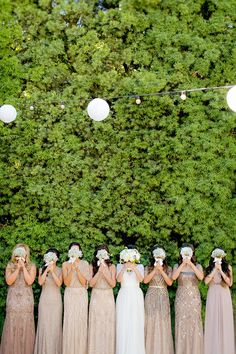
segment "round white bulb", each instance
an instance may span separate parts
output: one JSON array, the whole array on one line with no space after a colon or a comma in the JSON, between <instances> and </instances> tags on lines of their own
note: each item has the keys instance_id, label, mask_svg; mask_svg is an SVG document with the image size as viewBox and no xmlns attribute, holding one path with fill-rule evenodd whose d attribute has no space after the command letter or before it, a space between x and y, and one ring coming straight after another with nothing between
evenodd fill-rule
<instances>
[{"instance_id":1,"label":"round white bulb","mask_svg":"<svg viewBox=\"0 0 236 354\"><path fill-rule=\"evenodd\" d=\"M34 110L34 106L30 106L30 110L33 111Z\"/></svg>"},{"instance_id":2,"label":"round white bulb","mask_svg":"<svg viewBox=\"0 0 236 354\"><path fill-rule=\"evenodd\" d=\"M141 104L141 100L140 97L137 97L136 99L136 103L137 105Z\"/></svg>"},{"instance_id":3,"label":"round white bulb","mask_svg":"<svg viewBox=\"0 0 236 354\"><path fill-rule=\"evenodd\" d=\"M110 108L107 102L104 100L100 98L95 98L88 104L87 111L90 118L96 121L101 121L105 119L109 115L110 109Z\"/></svg>"},{"instance_id":4,"label":"round white bulb","mask_svg":"<svg viewBox=\"0 0 236 354\"><path fill-rule=\"evenodd\" d=\"M10 123L16 119L17 113L17 112L14 106L6 104L0 107L0 120L4 122L5 123Z\"/></svg>"},{"instance_id":5,"label":"round white bulb","mask_svg":"<svg viewBox=\"0 0 236 354\"><path fill-rule=\"evenodd\" d=\"M181 100L186 100L187 97L185 92L182 92L180 96Z\"/></svg>"},{"instance_id":6,"label":"round white bulb","mask_svg":"<svg viewBox=\"0 0 236 354\"><path fill-rule=\"evenodd\" d=\"M63 104L60 105L61 109L65 109L65 105Z\"/></svg>"},{"instance_id":7,"label":"round white bulb","mask_svg":"<svg viewBox=\"0 0 236 354\"><path fill-rule=\"evenodd\" d=\"M233 86L228 92L226 97L227 103L230 109L234 112L236 112L236 86Z\"/></svg>"}]
</instances>

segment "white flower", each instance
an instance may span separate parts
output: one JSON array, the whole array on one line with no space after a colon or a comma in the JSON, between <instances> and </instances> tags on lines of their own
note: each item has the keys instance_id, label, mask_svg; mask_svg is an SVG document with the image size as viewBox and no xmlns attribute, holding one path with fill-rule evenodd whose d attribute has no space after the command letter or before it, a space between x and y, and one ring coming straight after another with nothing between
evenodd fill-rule
<instances>
[{"instance_id":1,"label":"white flower","mask_svg":"<svg viewBox=\"0 0 236 354\"><path fill-rule=\"evenodd\" d=\"M78 258L82 258L83 254L81 250L76 246L75 247L71 246L73 247L69 250L68 255L70 259L69 258L69 263L74 263L77 257Z\"/></svg>"},{"instance_id":2,"label":"white flower","mask_svg":"<svg viewBox=\"0 0 236 354\"><path fill-rule=\"evenodd\" d=\"M49 252L45 254L44 257L44 261L46 266L47 266L52 263L57 261L58 259L57 255L53 252Z\"/></svg>"},{"instance_id":3,"label":"white flower","mask_svg":"<svg viewBox=\"0 0 236 354\"><path fill-rule=\"evenodd\" d=\"M220 263L221 265L222 261L222 257L223 259L226 255L226 253L221 249L217 248L212 252L211 257L214 258L214 262Z\"/></svg>"},{"instance_id":4,"label":"white flower","mask_svg":"<svg viewBox=\"0 0 236 354\"><path fill-rule=\"evenodd\" d=\"M14 251L13 254L16 258L17 259L25 261L26 253L26 252L25 248L21 247L17 247Z\"/></svg>"},{"instance_id":5,"label":"white flower","mask_svg":"<svg viewBox=\"0 0 236 354\"><path fill-rule=\"evenodd\" d=\"M109 259L109 255L107 251L108 250L102 249L100 251L99 249L96 255L97 259L98 257L98 261L97 263L99 267L104 261Z\"/></svg>"},{"instance_id":6,"label":"white flower","mask_svg":"<svg viewBox=\"0 0 236 354\"><path fill-rule=\"evenodd\" d=\"M191 259L193 255L193 251L191 247L183 247L182 249L181 247L181 251L180 253L183 259Z\"/></svg>"},{"instance_id":7,"label":"white flower","mask_svg":"<svg viewBox=\"0 0 236 354\"><path fill-rule=\"evenodd\" d=\"M120 262L123 263L130 262L135 263L139 263L141 257L139 252L135 249L128 249L126 248L120 252Z\"/></svg>"},{"instance_id":8,"label":"white flower","mask_svg":"<svg viewBox=\"0 0 236 354\"><path fill-rule=\"evenodd\" d=\"M163 265L163 261L166 257L166 253L165 253L164 249L160 248L155 248L153 252L153 256L155 260L154 266L156 266L158 264Z\"/></svg>"}]
</instances>

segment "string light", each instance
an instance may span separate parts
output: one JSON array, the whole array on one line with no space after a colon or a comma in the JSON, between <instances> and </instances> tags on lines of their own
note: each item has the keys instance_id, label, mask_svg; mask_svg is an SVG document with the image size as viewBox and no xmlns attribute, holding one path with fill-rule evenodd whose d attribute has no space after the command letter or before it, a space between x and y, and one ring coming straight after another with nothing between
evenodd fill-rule
<instances>
[{"instance_id":1,"label":"string light","mask_svg":"<svg viewBox=\"0 0 236 354\"><path fill-rule=\"evenodd\" d=\"M186 100L187 96L185 91L182 91L180 97L181 100Z\"/></svg>"},{"instance_id":2,"label":"string light","mask_svg":"<svg viewBox=\"0 0 236 354\"><path fill-rule=\"evenodd\" d=\"M141 100L139 96L137 96L135 101L137 105L140 105L141 104Z\"/></svg>"}]
</instances>

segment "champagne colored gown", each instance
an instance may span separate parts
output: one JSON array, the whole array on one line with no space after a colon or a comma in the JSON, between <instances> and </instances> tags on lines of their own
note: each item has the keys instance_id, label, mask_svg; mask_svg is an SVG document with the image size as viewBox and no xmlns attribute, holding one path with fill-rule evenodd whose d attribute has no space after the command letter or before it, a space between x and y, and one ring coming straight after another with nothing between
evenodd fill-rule
<instances>
[{"instance_id":1,"label":"champagne colored gown","mask_svg":"<svg viewBox=\"0 0 236 354\"><path fill-rule=\"evenodd\" d=\"M207 295L205 325L204 352L206 354L235 354L234 335L234 330L233 311L230 290L226 283L222 281L221 274L217 272L210 283Z\"/></svg>"},{"instance_id":2,"label":"champagne colored gown","mask_svg":"<svg viewBox=\"0 0 236 354\"><path fill-rule=\"evenodd\" d=\"M101 273L101 275L92 290L89 311L89 329L88 352L90 354L115 354L115 302L113 292L113 290ZM116 267L112 264L109 268L110 272Z\"/></svg>"},{"instance_id":3,"label":"champagne colored gown","mask_svg":"<svg viewBox=\"0 0 236 354\"><path fill-rule=\"evenodd\" d=\"M56 284L51 273L49 272L46 277L45 283L43 284L39 302L38 313L38 325L37 329L35 347L34 354L62 354L62 299L60 289ZM61 269L56 267L55 273L59 278L61 275Z\"/></svg>"},{"instance_id":4,"label":"champagne colored gown","mask_svg":"<svg viewBox=\"0 0 236 354\"><path fill-rule=\"evenodd\" d=\"M181 272L178 279L178 286L176 294L175 305L175 348L176 354L203 354L203 331L201 315L201 300L200 293L198 287L198 280L195 274L191 268L187 269ZM198 270L202 270L202 266L197 265ZM178 268L177 264L174 268ZM213 354L212 352L207 354Z\"/></svg>"},{"instance_id":5,"label":"champagne colored gown","mask_svg":"<svg viewBox=\"0 0 236 354\"><path fill-rule=\"evenodd\" d=\"M170 304L169 301L169 296L166 283L164 279L161 274L156 274L150 282L145 298L145 334L146 354L174 354L173 341L171 329ZM170 278L172 272L171 268L168 269L167 273ZM145 273L148 274L148 266Z\"/></svg>"},{"instance_id":6,"label":"champagne colored gown","mask_svg":"<svg viewBox=\"0 0 236 354\"><path fill-rule=\"evenodd\" d=\"M63 333L63 354L87 354L87 333L88 311L88 299L87 286L83 286L80 282L75 270L73 272L72 280L70 286L66 287L64 295L64 310ZM90 268L88 262L84 260L80 260L78 267L83 276L88 280L90 279Z\"/></svg>"},{"instance_id":7,"label":"champagne colored gown","mask_svg":"<svg viewBox=\"0 0 236 354\"><path fill-rule=\"evenodd\" d=\"M33 354L34 348L35 334L34 311L34 300L32 287L26 284L22 269L20 269L19 274L16 280L8 289L6 309L6 316L2 336L0 354ZM16 268L13 263L9 263L7 267L7 271L14 272ZM35 267L34 265L30 265L27 267Z\"/></svg>"}]
</instances>

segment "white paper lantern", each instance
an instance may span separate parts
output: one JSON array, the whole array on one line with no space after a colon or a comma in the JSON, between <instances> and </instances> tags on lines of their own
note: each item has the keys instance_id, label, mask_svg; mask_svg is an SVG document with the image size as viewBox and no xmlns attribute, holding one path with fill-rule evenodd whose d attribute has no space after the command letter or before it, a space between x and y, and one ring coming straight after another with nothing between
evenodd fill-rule
<instances>
[{"instance_id":1,"label":"white paper lantern","mask_svg":"<svg viewBox=\"0 0 236 354\"><path fill-rule=\"evenodd\" d=\"M15 120L17 115L17 112L14 106L6 104L0 107L0 120L1 120L5 123L9 123Z\"/></svg>"},{"instance_id":2,"label":"white paper lantern","mask_svg":"<svg viewBox=\"0 0 236 354\"><path fill-rule=\"evenodd\" d=\"M236 86L233 86L228 92L226 97L227 103L229 107L232 111L236 112Z\"/></svg>"},{"instance_id":3,"label":"white paper lantern","mask_svg":"<svg viewBox=\"0 0 236 354\"><path fill-rule=\"evenodd\" d=\"M107 102L104 100L100 98L95 98L88 104L87 111L90 118L96 121L101 121L105 119L109 115L110 109L110 108Z\"/></svg>"}]
</instances>

